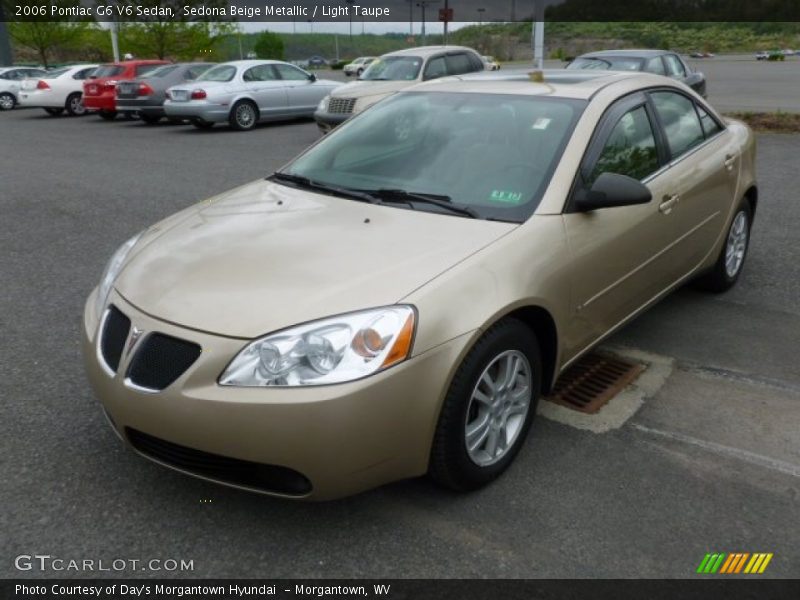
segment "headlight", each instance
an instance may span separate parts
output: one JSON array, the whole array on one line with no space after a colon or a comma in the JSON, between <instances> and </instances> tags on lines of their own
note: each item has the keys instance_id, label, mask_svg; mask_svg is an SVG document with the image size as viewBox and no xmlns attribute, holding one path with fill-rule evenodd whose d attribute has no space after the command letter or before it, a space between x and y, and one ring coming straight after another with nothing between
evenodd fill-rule
<instances>
[{"instance_id":1,"label":"headlight","mask_svg":"<svg viewBox=\"0 0 800 600\"><path fill-rule=\"evenodd\" d=\"M115 251L108 263L102 275L98 289L96 300L96 313L99 318L108 301L108 297L118 274L130 251L140 239L144 232L141 232L126 242Z\"/></svg>"},{"instance_id":2,"label":"headlight","mask_svg":"<svg viewBox=\"0 0 800 600\"><path fill-rule=\"evenodd\" d=\"M330 99L330 94L322 99L318 105L318 111L321 112L325 112L327 111Z\"/></svg>"},{"instance_id":3,"label":"headlight","mask_svg":"<svg viewBox=\"0 0 800 600\"><path fill-rule=\"evenodd\" d=\"M232 361L220 378L220 385L252 387L269 386L301 386L339 383L363 378L403 361L409 356L415 329L415 311L411 306L398 305L327 318L277 332L250 343Z\"/></svg>"}]
</instances>

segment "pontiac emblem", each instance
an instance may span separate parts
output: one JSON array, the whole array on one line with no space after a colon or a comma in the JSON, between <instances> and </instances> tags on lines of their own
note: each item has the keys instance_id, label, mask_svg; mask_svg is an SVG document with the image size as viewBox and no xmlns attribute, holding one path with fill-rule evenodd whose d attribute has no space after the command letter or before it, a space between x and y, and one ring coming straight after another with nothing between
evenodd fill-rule
<instances>
[{"instance_id":1,"label":"pontiac emblem","mask_svg":"<svg viewBox=\"0 0 800 600\"><path fill-rule=\"evenodd\" d=\"M145 331L134 326L131 332L128 342L126 350L126 355L129 355L131 351L141 336Z\"/></svg>"}]
</instances>

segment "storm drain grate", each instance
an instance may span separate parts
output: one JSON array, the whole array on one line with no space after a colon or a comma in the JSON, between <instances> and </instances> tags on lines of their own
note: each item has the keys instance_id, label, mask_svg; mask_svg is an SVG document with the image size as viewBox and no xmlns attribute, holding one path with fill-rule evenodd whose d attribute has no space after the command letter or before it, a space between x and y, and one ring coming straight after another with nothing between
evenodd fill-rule
<instances>
[{"instance_id":1,"label":"storm drain grate","mask_svg":"<svg viewBox=\"0 0 800 600\"><path fill-rule=\"evenodd\" d=\"M592 353L582 357L559 378L552 393L547 400L587 414L597 413L607 402L628 385L645 369L644 365L606 354Z\"/></svg>"}]
</instances>

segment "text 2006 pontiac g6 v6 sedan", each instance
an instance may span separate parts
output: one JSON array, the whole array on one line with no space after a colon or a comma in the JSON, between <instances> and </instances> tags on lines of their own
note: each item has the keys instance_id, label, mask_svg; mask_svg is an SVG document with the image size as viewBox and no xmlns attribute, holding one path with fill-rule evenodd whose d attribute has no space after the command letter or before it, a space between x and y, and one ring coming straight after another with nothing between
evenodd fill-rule
<instances>
[{"instance_id":1,"label":"text 2006 pontiac g6 v6 sedan","mask_svg":"<svg viewBox=\"0 0 800 600\"><path fill-rule=\"evenodd\" d=\"M427 472L440 483L462 491L486 484L508 468L527 436L539 398L578 356L677 286L693 278L713 292L728 289L740 276L757 201L753 135L742 123L724 119L683 84L650 74L561 73L536 84L526 76L439 80L402 92L362 113L270 177L194 205L135 236L116 251L84 310L83 343L90 380L116 432L143 456L183 472L229 485L289 497L329 499Z\"/></svg>"}]
</instances>

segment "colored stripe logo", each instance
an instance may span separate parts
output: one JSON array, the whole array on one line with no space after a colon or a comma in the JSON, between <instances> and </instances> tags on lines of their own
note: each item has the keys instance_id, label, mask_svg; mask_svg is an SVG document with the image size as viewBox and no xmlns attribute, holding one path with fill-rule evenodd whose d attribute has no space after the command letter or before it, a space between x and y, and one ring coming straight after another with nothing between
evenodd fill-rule
<instances>
[{"instance_id":1,"label":"colored stripe logo","mask_svg":"<svg viewBox=\"0 0 800 600\"><path fill-rule=\"evenodd\" d=\"M763 574L773 557L773 553L707 553L698 567L696 572L700 574Z\"/></svg>"}]
</instances>

